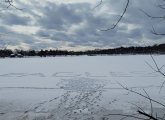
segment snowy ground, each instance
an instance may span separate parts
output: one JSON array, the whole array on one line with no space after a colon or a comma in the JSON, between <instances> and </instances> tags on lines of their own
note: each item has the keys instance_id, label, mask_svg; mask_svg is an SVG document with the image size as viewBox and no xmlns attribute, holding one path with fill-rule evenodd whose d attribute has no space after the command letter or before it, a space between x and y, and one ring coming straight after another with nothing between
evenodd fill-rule
<instances>
[{"instance_id":1,"label":"snowy ground","mask_svg":"<svg viewBox=\"0 0 165 120\"><path fill-rule=\"evenodd\" d=\"M165 79L165 78L158 73L154 72L145 62L146 61L152 65L154 65L150 56L144 55L134 55L132 56L92 56L66 57L32 58L12 58L0 59L0 120L106 120L111 119L116 120L122 118L119 116L108 115L113 113L118 114L125 114L135 112L138 110L137 106L141 107L144 110L150 112L150 102L142 97L122 89L119 83L143 94L145 94L142 89L146 90L150 97L164 104L165 104L165 90L164 86L159 94L160 86ZM160 66L165 64L165 58L164 54L159 56L154 56L155 59ZM162 107L155 104L153 104L155 111L158 111L158 115L164 115L165 111Z\"/></svg>"}]
</instances>

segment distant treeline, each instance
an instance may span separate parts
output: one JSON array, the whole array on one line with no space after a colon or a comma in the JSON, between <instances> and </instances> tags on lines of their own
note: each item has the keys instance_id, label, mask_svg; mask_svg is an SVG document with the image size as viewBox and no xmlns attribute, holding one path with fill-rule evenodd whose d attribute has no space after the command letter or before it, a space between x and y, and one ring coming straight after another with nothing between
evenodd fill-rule
<instances>
[{"instance_id":1,"label":"distant treeline","mask_svg":"<svg viewBox=\"0 0 165 120\"><path fill-rule=\"evenodd\" d=\"M72 55L76 56L81 55L87 55L91 56L98 55L108 55L125 54L165 54L165 44L158 44L160 45L156 45L144 47L122 47L111 49L99 49L83 51L76 51L58 50L39 50L41 51L30 50L26 51L22 50L17 50L13 51L8 49L1 49L0 52L0 57L17 57L34 56L38 56L42 57L51 56L63 56Z\"/></svg>"}]
</instances>

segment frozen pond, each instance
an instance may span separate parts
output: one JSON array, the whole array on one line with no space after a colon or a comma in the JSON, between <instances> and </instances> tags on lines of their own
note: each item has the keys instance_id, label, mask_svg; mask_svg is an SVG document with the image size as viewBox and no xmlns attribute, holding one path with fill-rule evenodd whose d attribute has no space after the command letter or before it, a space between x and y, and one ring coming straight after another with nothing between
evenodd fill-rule
<instances>
[{"instance_id":1,"label":"frozen pond","mask_svg":"<svg viewBox=\"0 0 165 120\"><path fill-rule=\"evenodd\" d=\"M64 57L33 58L12 58L0 59L0 120L96 120L121 119L121 116L108 115L111 114L125 114L135 112L139 109L139 107L146 111L150 112L150 101L136 94L130 92L122 88L119 83L128 88L143 94L146 95L144 91L153 99L165 104L165 89L163 86L160 93L160 87L165 79L165 77L154 71L146 64L146 61L155 68L154 63L149 55L133 55L131 56L94 56ZM165 55L153 56L160 67L165 63ZM164 109L160 106L153 103L154 110L158 112L160 116L165 114ZM165 71L162 67L161 71Z\"/></svg>"}]
</instances>

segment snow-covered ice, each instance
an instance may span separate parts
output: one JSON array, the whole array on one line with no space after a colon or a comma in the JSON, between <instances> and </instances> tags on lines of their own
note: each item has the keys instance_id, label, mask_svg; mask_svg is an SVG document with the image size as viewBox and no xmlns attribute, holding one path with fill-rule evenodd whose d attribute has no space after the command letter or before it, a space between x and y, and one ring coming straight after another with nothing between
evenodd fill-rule
<instances>
[{"instance_id":1,"label":"snow-covered ice","mask_svg":"<svg viewBox=\"0 0 165 120\"><path fill-rule=\"evenodd\" d=\"M129 56L94 56L60 57L34 58L10 58L0 59L0 120L107 120L110 118L114 120L122 118L119 116L111 116L110 113L118 113L116 114L136 112L138 106L146 111L150 111L150 101L135 94L124 90L118 83L122 84L124 86L144 94L144 89L150 97L164 104L165 104L165 90L164 86L159 94L161 84L165 81L165 77L154 71L147 65L145 61L154 66L154 63L149 55L131 55ZM156 55L154 57L159 66L165 65L165 55ZM153 104L155 110L160 114L165 114L161 111L165 111L162 107L156 104Z\"/></svg>"}]
</instances>

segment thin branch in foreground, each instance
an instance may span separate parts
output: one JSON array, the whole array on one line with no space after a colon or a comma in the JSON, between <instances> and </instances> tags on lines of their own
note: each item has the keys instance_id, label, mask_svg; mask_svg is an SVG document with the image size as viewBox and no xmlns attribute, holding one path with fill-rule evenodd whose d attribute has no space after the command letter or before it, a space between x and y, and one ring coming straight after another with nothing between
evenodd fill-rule
<instances>
[{"instance_id":1,"label":"thin branch in foreground","mask_svg":"<svg viewBox=\"0 0 165 120\"><path fill-rule=\"evenodd\" d=\"M160 102L158 102L158 101L148 97L149 96L144 95L141 93L135 91L124 86L118 82L117 82L122 88L128 91L138 95L142 97L152 101L153 102L158 104L159 105L163 106L165 109L165 105Z\"/></svg>"},{"instance_id":2,"label":"thin branch in foreground","mask_svg":"<svg viewBox=\"0 0 165 120\"><path fill-rule=\"evenodd\" d=\"M144 110L140 107L137 105L133 103L127 102L129 103L134 106L135 106L139 109L144 112Z\"/></svg>"},{"instance_id":3,"label":"thin branch in foreground","mask_svg":"<svg viewBox=\"0 0 165 120\"><path fill-rule=\"evenodd\" d=\"M152 70L157 72L157 70L150 65L146 60L145 62Z\"/></svg>"},{"instance_id":4,"label":"thin branch in foreground","mask_svg":"<svg viewBox=\"0 0 165 120\"><path fill-rule=\"evenodd\" d=\"M146 91L145 89L142 90L145 92L149 99L151 108L150 107L151 111L151 116L153 116L153 107L151 99L149 95ZM144 111L141 112L146 113Z\"/></svg>"},{"instance_id":5,"label":"thin branch in foreground","mask_svg":"<svg viewBox=\"0 0 165 120\"><path fill-rule=\"evenodd\" d=\"M23 10L19 8L14 5L13 4L13 0L5 0L4 2L9 5L6 7L7 9L11 7L12 7L18 10Z\"/></svg>"},{"instance_id":6,"label":"thin branch in foreground","mask_svg":"<svg viewBox=\"0 0 165 120\"><path fill-rule=\"evenodd\" d=\"M159 120L153 116L139 110L137 112L140 114L145 116L146 117L150 118L152 120Z\"/></svg>"},{"instance_id":7,"label":"thin branch in foreground","mask_svg":"<svg viewBox=\"0 0 165 120\"><path fill-rule=\"evenodd\" d=\"M101 5L103 1L104 0L100 0L100 2L92 9L95 9Z\"/></svg>"},{"instance_id":8,"label":"thin branch in foreground","mask_svg":"<svg viewBox=\"0 0 165 120\"><path fill-rule=\"evenodd\" d=\"M134 118L144 120L149 120L141 117L135 116L135 114L132 115L128 114L108 114L103 116L121 116L125 117L121 119L130 118ZM137 114L136 113L136 115L137 115Z\"/></svg>"},{"instance_id":9,"label":"thin branch in foreground","mask_svg":"<svg viewBox=\"0 0 165 120\"><path fill-rule=\"evenodd\" d=\"M142 13L143 13L148 17L152 19L165 19L165 16L153 16L144 11L145 10L139 9ZM165 33L160 33L156 32L153 26L152 27L151 33L155 35L165 35ZM159 8L164 9L165 9L164 5L158 5Z\"/></svg>"},{"instance_id":10,"label":"thin branch in foreground","mask_svg":"<svg viewBox=\"0 0 165 120\"><path fill-rule=\"evenodd\" d=\"M165 82L164 80L160 88L159 93L160 93L165 83Z\"/></svg>"},{"instance_id":11,"label":"thin branch in foreground","mask_svg":"<svg viewBox=\"0 0 165 120\"><path fill-rule=\"evenodd\" d=\"M165 66L165 64L161 66L160 69L161 71Z\"/></svg>"},{"instance_id":12,"label":"thin branch in foreground","mask_svg":"<svg viewBox=\"0 0 165 120\"><path fill-rule=\"evenodd\" d=\"M137 117L135 116L139 114L130 114L129 116L125 116L119 120L123 120L129 118L130 116L134 116ZM139 118L141 119L140 116ZM143 119L143 118L142 117L142 119Z\"/></svg>"},{"instance_id":13,"label":"thin branch in foreground","mask_svg":"<svg viewBox=\"0 0 165 120\"><path fill-rule=\"evenodd\" d=\"M160 17L156 16L153 16L144 11L145 10L139 9L140 11L144 13L147 17L154 19L165 19L165 16L158 16Z\"/></svg>"},{"instance_id":14,"label":"thin branch in foreground","mask_svg":"<svg viewBox=\"0 0 165 120\"><path fill-rule=\"evenodd\" d=\"M157 71L161 71L160 70L158 66L157 63L153 57L154 56L150 55L157 69Z\"/></svg>"},{"instance_id":15,"label":"thin branch in foreground","mask_svg":"<svg viewBox=\"0 0 165 120\"><path fill-rule=\"evenodd\" d=\"M165 5L158 5L159 8L164 9L165 9Z\"/></svg>"},{"instance_id":16,"label":"thin branch in foreground","mask_svg":"<svg viewBox=\"0 0 165 120\"><path fill-rule=\"evenodd\" d=\"M164 65L160 67L158 65L156 61L152 55L150 55L151 58L155 66L155 69L153 66L146 62L148 66L156 72L163 76L164 77L165 77L165 73L163 73L162 69L165 65ZM159 92L160 93L165 83L165 80L164 80L161 85Z\"/></svg>"},{"instance_id":17,"label":"thin branch in foreground","mask_svg":"<svg viewBox=\"0 0 165 120\"><path fill-rule=\"evenodd\" d=\"M152 26L152 28L151 33L155 35L165 35L165 33L160 33L156 32L155 28Z\"/></svg>"},{"instance_id":18,"label":"thin branch in foreground","mask_svg":"<svg viewBox=\"0 0 165 120\"><path fill-rule=\"evenodd\" d=\"M130 2L130 0L127 0L127 3L124 9L122 14L115 24L110 28L106 29L99 30L102 31L108 31L116 28L116 27L122 19L127 10L128 6Z\"/></svg>"},{"instance_id":19,"label":"thin branch in foreground","mask_svg":"<svg viewBox=\"0 0 165 120\"><path fill-rule=\"evenodd\" d=\"M132 115L131 115L123 114L125 115L121 114L108 114L111 115L116 115L125 116L124 119L127 117L128 118L133 118L142 119L145 120L143 119L148 120L159 120L159 119L163 120L165 119L160 118L157 117L157 112L156 114L156 118L154 115L153 117L153 109L152 102L156 103L164 107L165 107L165 105L151 98L150 97L147 92L143 89L143 91L144 91L146 95L143 95L142 93L134 91L134 90L128 88L123 86L122 84L118 83L122 88L128 91L136 94L141 96L142 97L143 97L149 100L151 105L151 114L149 114L144 111L142 110L144 109L139 108L141 109L137 110L137 114L138 112L140 116ZM135 104L132 104L138 107L138 108L140 107ZM162 117L164 118L164 116ZM143 116L145 117L142 117Z\"/></svg>"}]
</instances>

